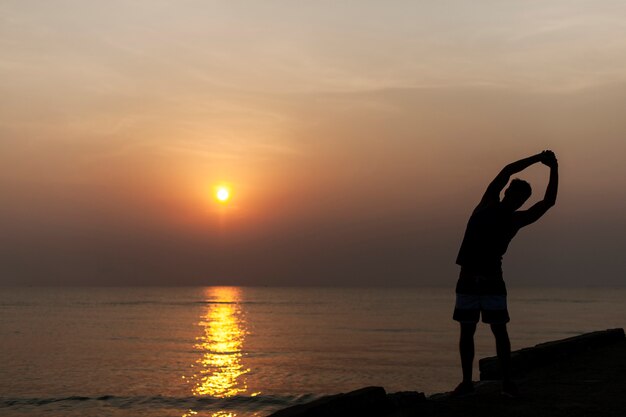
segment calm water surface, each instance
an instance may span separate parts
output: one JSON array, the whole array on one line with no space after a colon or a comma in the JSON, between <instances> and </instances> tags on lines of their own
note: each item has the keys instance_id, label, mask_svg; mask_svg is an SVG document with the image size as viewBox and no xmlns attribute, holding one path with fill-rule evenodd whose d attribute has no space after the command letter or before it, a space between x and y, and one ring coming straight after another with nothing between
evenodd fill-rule
<instances>
[{"instance_id":1,"label":"calm water surface","mask_svg":"<svg viewBox=\"0 0 626 417\"><path fill-rule=\"evenodd\" d=\"M423 288L381 289L204 287L197 288L2 288L0 292L0 412L4 416L183 416L240 417L264 416L275 410L328 393L343 392L369 385L382 385L389 391L416 390L433 393L452 389L460 375L456 349L458 328L451 319L454 297L452 289ZM513 288L508 292L511 316L510 332L513 349L589 331L624 326L626 315L626 289L549 289ZM494 356L493 340L486 326L479 326L477 337L477 357Z\"/></svg>"}]
</instances>

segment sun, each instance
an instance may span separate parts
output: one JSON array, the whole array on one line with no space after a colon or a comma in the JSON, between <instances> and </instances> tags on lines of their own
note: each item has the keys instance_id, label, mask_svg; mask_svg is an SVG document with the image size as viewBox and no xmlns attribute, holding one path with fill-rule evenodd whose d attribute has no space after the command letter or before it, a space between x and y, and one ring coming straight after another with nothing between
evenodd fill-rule
<instances>
[{"instance_id":1,"label":"sun","mask_svg":"<svg viewBox=\"0 0 626 417\"><path fill-rule=\"evenodd\" d=\"M217 188L215 196L220 202L225 202L229 200L230 198L230 191L227 187L221 186L217 187Z\"/></svg>"}]
</instances>

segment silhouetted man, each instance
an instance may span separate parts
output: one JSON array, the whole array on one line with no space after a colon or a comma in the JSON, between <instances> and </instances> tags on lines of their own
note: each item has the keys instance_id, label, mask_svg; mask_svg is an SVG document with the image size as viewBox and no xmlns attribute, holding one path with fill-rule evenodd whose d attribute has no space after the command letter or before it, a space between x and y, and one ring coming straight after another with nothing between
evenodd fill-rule
<instances>
[{"instance_id":1,"label":"silhouetted man","mask_svg":"<svg viewBox=\"0 0 626 417\"><path fill-rule=\"evenodd\" d=\"M502 372L502 393L511 396L517 396L517 386L511 381L510 368L510 344L506 324L509 320L506 299L506 288L502 274L501 261L511 240L519 229L536 221L555 204L558 185L558 164L553 151L544 151L539 154L517 161L506 166L489 185L480 202L470 217L456 262L462 267L456 288L456 302L453 319L460 323L460 341L459 345L463 375L463 380L454 391L452 395L465 395L473 392L472 373L474 354L474 335L480 314L483 322L489 324L496 340L496 348ZM518 210L531 195L531 186L521 179L513 179L500 202L500 194L509 181L511 176L538 162L550 167L550 177L544 199L523 212Z\"/></svg>"}]
</instances>

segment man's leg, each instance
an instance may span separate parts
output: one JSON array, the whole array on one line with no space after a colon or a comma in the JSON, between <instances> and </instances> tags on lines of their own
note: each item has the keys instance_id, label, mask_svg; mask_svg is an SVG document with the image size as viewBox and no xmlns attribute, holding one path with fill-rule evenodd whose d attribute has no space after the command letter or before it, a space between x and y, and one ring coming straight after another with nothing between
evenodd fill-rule
<instances>
[{"instance_id":1,"label":"man's leg","mask_svg":"<svg viewBox=\"0 0 626 417\"><path fill-rule=\"evenodd\" d=\"M491 324L491 329L495 337L497 354L500 364L503 382L508 382L511 378L510 364L511 350L510 342L507 330L506 323L499 324Z\"/></svg>"},{"instance_id":2,"label":"man's leg","mask_svg":"<svg viewBox=\"0 0 626 417\"><path fill-rule=\"evenodd\" d=\"M479 296L472 294L461 294L457 293L453 319L460 323L460 334L459 347L463 376L463 380L455 389L452 393L453 396L458 396L467 395L473 393L474 389L472 381L472 373L474 354L474 335L480 316L480 300Z\"/></svg>"},{"instance_id":3,"label":"man's leg","mask_svg":"<svg viewBox=\"0 0 626 417\"><path fill-rule=\"evenodd\" d=\"M473 364L474 356L474 336L476 328L476 323L460 323L460 337L459 346L463 376L463 383L472 383Z\"/></svg>"}]
</instances>

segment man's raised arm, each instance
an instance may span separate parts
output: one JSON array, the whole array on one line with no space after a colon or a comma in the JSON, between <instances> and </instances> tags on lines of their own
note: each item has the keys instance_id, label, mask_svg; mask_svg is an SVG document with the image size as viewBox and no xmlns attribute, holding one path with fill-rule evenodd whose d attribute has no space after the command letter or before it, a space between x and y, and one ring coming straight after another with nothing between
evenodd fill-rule
<instances>
[{"instance_id":1,"label":"man's raised arm","mask_svg":"<svg viewBox=\"0 0 626 417\"><path fill-rule=\"evenodd\" d=\"M520 227L522 227L534 222L546 213L556 202L558 187L558 162L554 154L550 151L545 154L545 158L541 161L550 168L550 176L548 185L543 200L538 202L525 211L521 211L516 214L516 221Z\"/></svg>"},{"instance_id":2,"label":"man's raised arm","mask_svg":"<svg viewBox=\"0 0 626 417\"><path fill-rule=\"evenodd\" d=\"M478 206L479 207L494 202L498 202L501 191L506 185L512 175L521 171L538 162L541 162L548 151L543 151L545 152L528 157L506 165L489 185L482 198Z\"/></svg>"}]
</instances>

